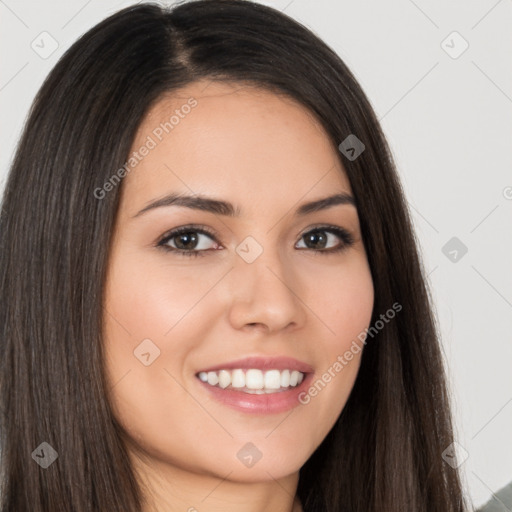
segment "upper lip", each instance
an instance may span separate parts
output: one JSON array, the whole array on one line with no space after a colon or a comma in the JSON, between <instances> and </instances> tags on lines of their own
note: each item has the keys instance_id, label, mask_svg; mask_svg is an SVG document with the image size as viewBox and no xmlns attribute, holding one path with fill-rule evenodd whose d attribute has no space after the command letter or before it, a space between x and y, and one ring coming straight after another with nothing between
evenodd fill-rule
<instances>
[{"instance_id":1,"label":"upper lip","mask_svg":"<svg viewBox=\"0 0 512 512\"><path fill-rule=\"evenodd\" d=\"M283 370L287 369L299 371L303 373L309 373L313 372L313 368L308 364L293 358L284 356L271 357L253 356L223 363L200 370L202 372L216 372L224 369L228 370L233 369L253 369L268 370L272 369Z\"/></svg>"}]
</instances>

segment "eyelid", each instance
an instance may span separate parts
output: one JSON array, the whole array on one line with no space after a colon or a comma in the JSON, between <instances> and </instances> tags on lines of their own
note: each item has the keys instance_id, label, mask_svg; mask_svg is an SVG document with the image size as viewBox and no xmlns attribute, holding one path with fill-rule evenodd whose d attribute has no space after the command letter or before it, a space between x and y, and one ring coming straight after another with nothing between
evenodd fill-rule
<instances>
[{"instance_id":1,"label":"eyelid","mask_svg":"<svg viewBox=\"0 0 512 512\"><path fill-rule=\"evenodd\" d=\"M214 237L218 236L216 232L212 229L204 225L198 224L185 224L187 225L178 226L174 228L170 229L163 234L159 239L160 240L167 238L172 234L174 235L178 232L185 231L194 231L201 232L210 236Z\"/></svg>"},{"instance_id":2,"label":"eyelid","mask_svg":"<svg viewBox=\"0 0 512 512\"><path fill-rule=\"evenodd\" d=\"M165 249L165 242L175 237L184 232L188 232L190 231L200 233L208 236L214 241L218 243L219 236L215 231L208 227L203 225L197 224L188 224L173 228L167 231L160 237L158 239L155 245L158 246L163 246ZM177 248L176 251L180 251ZM203 250L198 252L204 252Z\"/></svg>"}]
</instances>

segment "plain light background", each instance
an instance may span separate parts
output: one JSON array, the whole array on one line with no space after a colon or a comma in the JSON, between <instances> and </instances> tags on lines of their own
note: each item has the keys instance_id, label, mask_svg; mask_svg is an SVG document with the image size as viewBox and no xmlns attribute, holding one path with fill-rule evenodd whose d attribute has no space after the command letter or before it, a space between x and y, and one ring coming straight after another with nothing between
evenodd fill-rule
<instances>
[{"instance_id":1,"label":"plain light background","mask_svg":"<svg viewBox=\"0 0 512 512\"><path fill-rule=\"evenodd\" d=\"M512 156L512 66L512 2L508 0L455 1L397 0L385 2L319 0L279 0L260 2L278 8L310 28L337 52L356 76L373 105L391 145L409 204L436 306L450 378L457 428L457 448L467 489L475 504L479 505L512 480ZM0 184L1 191L29 107L39 87L58 59L81 34L112 13L136 2L107 0L0 0L1 54L0 98L1 125Z\"/></svg>"}]
</instances>

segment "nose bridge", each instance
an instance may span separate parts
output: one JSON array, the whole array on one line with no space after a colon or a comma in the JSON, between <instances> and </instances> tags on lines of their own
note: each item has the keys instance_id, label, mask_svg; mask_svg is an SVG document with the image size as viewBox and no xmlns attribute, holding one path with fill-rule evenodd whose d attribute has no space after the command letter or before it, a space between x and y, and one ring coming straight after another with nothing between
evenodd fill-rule
<instances>
[{"instance_id":1,"label":"nose bridge","mask_svg":"<svg viewBox=\"0 0 512 512\"><path fill-rule=\"evenodd\" d=\"M297 295L294 285L293 270L282 258L277 244L271 243L271 237L266 237L263 244L250 235L237 246L234 267L231 278L234 283L231 306L230 317L233 324L238 328L246 324L264 324L271 330L283 328L292 323L298 324L304 320L303 306Z\"/></svg>"}]
</instances>

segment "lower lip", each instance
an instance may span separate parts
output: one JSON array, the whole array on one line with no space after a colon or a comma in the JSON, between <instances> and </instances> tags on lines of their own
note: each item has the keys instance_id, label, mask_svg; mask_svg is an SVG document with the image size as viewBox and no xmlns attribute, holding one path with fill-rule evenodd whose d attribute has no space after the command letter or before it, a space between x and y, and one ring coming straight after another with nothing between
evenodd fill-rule
<instances>
[{"instance_id":1,"label":"lower lip","mask_svg":"<svg viewBox=\"0 0 512 512\"><path fill-rule=\"evenodd\" d=\"M275 414L290 410L302 403L299 400L299 395L307 389L311 380L313 374L310 373L305 375L301 384L285 391L279 391L274 393L254 394L247 393L231 389L225 389L205 383L196 377L198 381L215 399L223 404L240 411L256 414Z\"/></svg>"}]
</instances>

